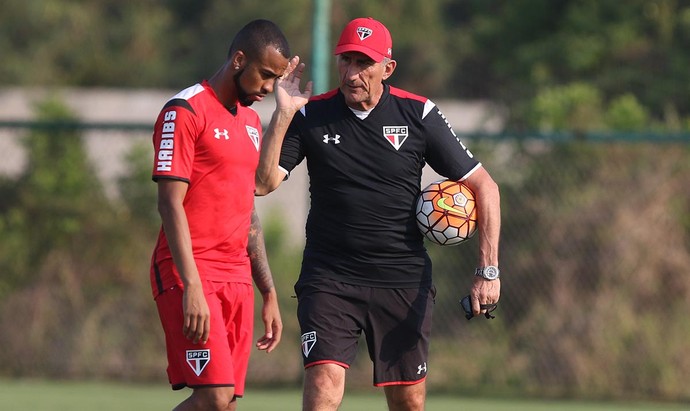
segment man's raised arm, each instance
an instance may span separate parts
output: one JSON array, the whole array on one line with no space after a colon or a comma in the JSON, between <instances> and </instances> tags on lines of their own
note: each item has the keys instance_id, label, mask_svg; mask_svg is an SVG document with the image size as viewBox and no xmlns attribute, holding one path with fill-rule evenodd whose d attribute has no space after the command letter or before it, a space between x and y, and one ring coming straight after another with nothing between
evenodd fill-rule
<instances>
[{"instance_id":1,"label":"man's raised arm","mask_svg":"<svg viewBox=\"0 0 690 411\"><path fill-rule=\"evenodd\" d=\"M305 105L311 96L313 86L311 81L307 82L304 92L300 92L300 84L305 65L299 62L299 57L295 56L291 59L284 76L276 80L274 88L276 103L276 108L272 115L271 120L262 140L260 158L255 177L256 187L255 194L260 196L265 195L276 189L284 179L285 175L278 167L279 158L283 139L295 113Z\"/></svg>"}]
</instances>

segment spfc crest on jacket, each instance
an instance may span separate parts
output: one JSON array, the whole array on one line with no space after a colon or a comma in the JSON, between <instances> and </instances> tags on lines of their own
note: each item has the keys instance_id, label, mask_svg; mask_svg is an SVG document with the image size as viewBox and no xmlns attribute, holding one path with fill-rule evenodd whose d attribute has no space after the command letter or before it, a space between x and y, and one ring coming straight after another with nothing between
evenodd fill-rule
<instances>
[{"instance_id":1,"label":"spfc crest on jacket","mask_svg":"<svg viewBox=\"0 0 690 411\"><path fill-rule=\"evenodd\" d=\"M245 125L247 133L252 142L257 150L258 152L260 148L259 142L260 144L260 135L259 131L255 128L248 125Z\"/></svg>"},{"instance_id":2,"label":"spfc crest on jacket","mask_svg":"<svg viewBox=\"0 0 690 411\"><path fill-rule=\"evenodd\" d=\"M408 126L383 126L383 135L396 150L400 148L408 137Z\"/></svg>"}]
</instances>

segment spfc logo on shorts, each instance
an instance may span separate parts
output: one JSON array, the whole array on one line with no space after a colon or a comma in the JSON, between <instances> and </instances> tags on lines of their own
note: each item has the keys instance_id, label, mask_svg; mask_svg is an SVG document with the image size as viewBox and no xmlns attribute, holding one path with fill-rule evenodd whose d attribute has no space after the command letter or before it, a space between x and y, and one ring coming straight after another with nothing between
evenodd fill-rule
<instances>
[{"instance_id":1,"label":"spfc logo on shorts","mask_svg":"<svg viewBox=\"0 0 690 411\"><path fill-rule=\"evenodd\" d=\"M311 350L315 344L317 339L316 338L316 331L312 331L302 335L301 338L302 351L305 358L308 357Z\"/></svg>"},{"instance_id":2,"label":"spfc logo on shorts","mask_svg":"<svg viewBox=\"0 0 690 411\"><path fill-rule=\"evenodd\" d=\"M186 350L186 360L189 365L197 376L199 376L210 361L210 349L205 349L201 350Z\"/></svg>"},{"instance_id":3,"label":"spfc logo on shorts","mask_svg":"<svg viewBox=\"0 0 690 411\"><path fill-rule=\"evenodd\" d=\"M397 150L401 147L406 140L408 136L408 126L383 126L383 135L393 147Z\"/></svg>"},{"instance_id":4,"label":"spfc logo on shorts","mask_svg":"<svg viewBox=\"0 0 690 411\"><path fill-rule=\"evenodd\" d=\"M247 134L253 143L257 151L259 151L259 147L260 137L259 132L256 128L246 125Z\"/></svg>"}]
</instances>

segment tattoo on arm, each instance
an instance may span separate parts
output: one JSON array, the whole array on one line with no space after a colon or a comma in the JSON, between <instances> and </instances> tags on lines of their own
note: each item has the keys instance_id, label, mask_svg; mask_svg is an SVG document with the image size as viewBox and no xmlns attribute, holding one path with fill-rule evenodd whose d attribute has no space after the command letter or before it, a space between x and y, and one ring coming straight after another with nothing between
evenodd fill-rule
<instances>
[{"instance_id":1,"label":"tattoo on arm","mask_svg":"<svg viewBox=\"0 0 690 411\"><path fill-rule=\"evenodd\" d=\"M257 287L261 293L269 292L274 286L271 272L267 257L262 227L255 209L253 209L252 214L247 249L251 264L252 277Z\"/></svg>"}]
</instances>

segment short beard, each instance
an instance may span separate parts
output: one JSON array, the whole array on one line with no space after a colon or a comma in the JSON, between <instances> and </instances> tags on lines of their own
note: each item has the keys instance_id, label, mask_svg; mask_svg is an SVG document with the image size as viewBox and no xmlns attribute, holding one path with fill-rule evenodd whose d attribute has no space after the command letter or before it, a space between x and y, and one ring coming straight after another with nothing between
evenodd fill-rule
<instances>
[{"instance_id":1,"label":"short beard","mask_svg":"<svg viewBox=\"0 0 690 411\"><path fill-rule=\"evenodd\" d=\"M255 102L249 99L249 94L245 92L240 83L240 78L243 72L244 72L244 68L243 68L234 74L233 78L239 104L245 107L251 106Z\"/></svg>"}]
</instances>

